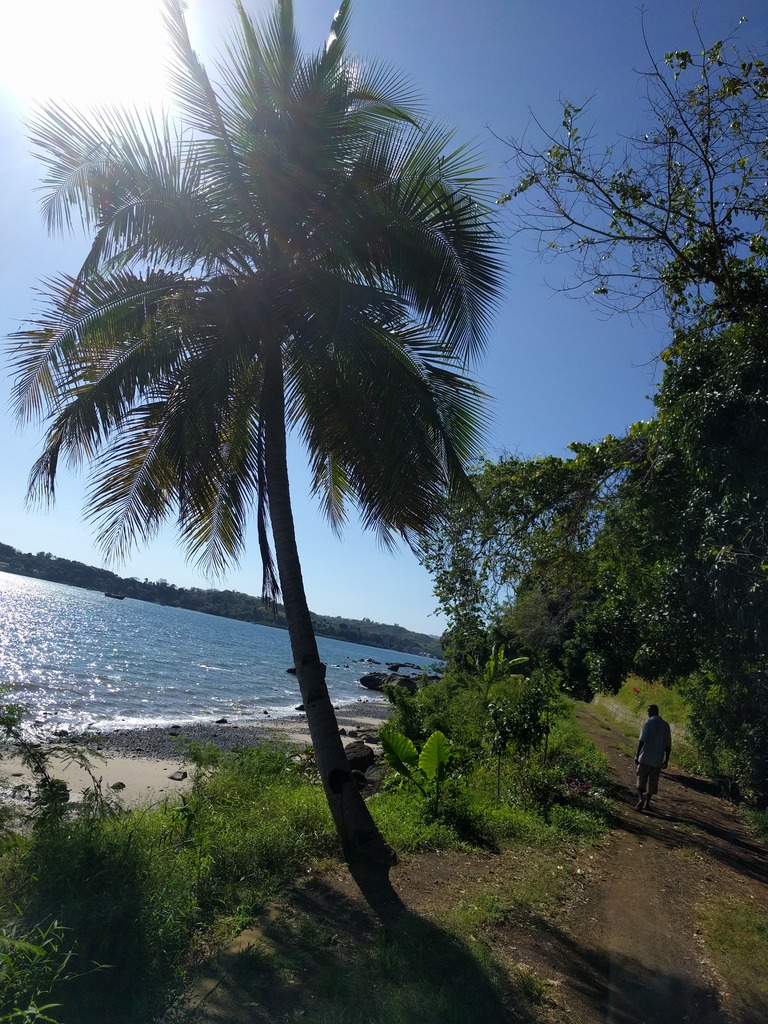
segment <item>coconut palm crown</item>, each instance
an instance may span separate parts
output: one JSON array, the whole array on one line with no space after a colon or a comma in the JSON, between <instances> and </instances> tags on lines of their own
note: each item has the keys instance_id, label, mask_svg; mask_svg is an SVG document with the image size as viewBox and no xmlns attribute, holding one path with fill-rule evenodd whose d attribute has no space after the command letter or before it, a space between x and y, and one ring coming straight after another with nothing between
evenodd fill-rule
<instances>
[{"instance_id":1,"label":"coconut palm crown","mask_svg":"<svg viewBox=\"0 0 768 1024\"><path fill-rule=\"evenodd\" d=\"M417 537L440 515L448 495L467 486L463 466L476 453L483 397L465 371L482 349L500 279L499 255L481 175L470 150L452 147L452 132L426 122L406 83L387 67L355 61L346 52L351 0L343 0L326 46L309 56L299 50L291 0L278 0L264 22L255 24L239 2L233 31L211 77L192 49L180 0L165 0L175 117L102 107L84 113L57 103L40 108L30 127L33 144L45 167L43 211L51 231L70 230L79 220L91 239L88 255L76 276L59 276L43 285L41 309L27 328L14 334L17 415L47 422L43 450L30 475L30 494L53 499L59 462L92 467L85 508L104 553L121 558L173 516L187 555L215 573L241 558L249 521L257 523L265 597L283 599L296 669L326 795L348 856L381 852L381 842L348 770L312 629L295 539L286 458L287 435L301 438L311 466L314 493L334 528L342 529L351 504L386 543Z\"/></svg>"}]
</instances>

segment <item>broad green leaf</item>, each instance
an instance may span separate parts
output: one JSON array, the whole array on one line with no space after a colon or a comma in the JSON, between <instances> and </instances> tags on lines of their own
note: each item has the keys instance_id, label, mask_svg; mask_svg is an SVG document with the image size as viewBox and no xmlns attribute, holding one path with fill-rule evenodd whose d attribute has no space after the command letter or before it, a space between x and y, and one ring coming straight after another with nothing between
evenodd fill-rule
<instances>
[{"instance_id":1,"label":"broad green leaf","mask_svg":"<svg viewBox=\"0 0 768 1024\"><path fill-rule=\"evenodd\" d=\"M418 766L430 781L440 781L444 776L450 758L451 750L449 740L441 731L435 730L425 743L418 760Z\"/></svg>"},{"instance_id":2,"label":"broad green leaf","mask_svg":"<svg viewBox=\"0 0 768 1024\"><path fill-rule=\"evenodd\" d=\"M387 762L400 773L410 777L412 769L417 768L419 764L419 755L417 749L410 739L393 728L387 727L380 732L380 739Z\"/></svg>"}]
</instances>

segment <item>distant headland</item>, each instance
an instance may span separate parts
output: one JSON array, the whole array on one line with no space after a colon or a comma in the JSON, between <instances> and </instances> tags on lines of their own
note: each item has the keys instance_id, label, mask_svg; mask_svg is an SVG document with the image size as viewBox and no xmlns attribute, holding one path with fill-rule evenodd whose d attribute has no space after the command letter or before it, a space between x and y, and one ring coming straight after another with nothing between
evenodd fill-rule
<instances>
[{"instance_id":1,"label":"distant headland","mask_svg":"<svg viewBox=\"0 0 768 1024\"><path fill-rule=\"evenodd\" d=\"M259 598L236 591L178 587L164 580L152 581L121 577L110 571L46 553L23 553L8 545L0 543L0 571L102 592L112 597L128 597L153 603L192 610L279 628L287 628L282 604L273 609L265 605ZM442 658L442 651L438 637L410 631L398 625L382 624L367 619L357 620L311 613L316 635L369 646L438 658Z\"/></svg>"}]
</instances>

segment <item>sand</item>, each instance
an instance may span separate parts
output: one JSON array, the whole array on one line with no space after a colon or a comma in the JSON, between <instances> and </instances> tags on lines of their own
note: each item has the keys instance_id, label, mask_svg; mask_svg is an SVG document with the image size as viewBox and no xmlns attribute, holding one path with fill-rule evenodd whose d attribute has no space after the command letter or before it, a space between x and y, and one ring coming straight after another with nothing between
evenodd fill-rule
<instances>
[{"instance_id":1,"label":"sand","mask_svg":"<svg viewBox=\"0 0 768 1024\"><path fill-rule=\"evenodd\" d=\"M91 754L93 774L105 791L113 790L125 806L134 807L161 802L184 793L191 785L192 768L179 741L184 739L210 743L222 750L247 747L268 739L276 739L304 748L311 742L305 716L300 714L286 718L266 718L262 721L245 724L206 724L182 725L168 729L128 730L105 734ZM388 717L391 707L386 701L363 700L336 710L344 745L356 739L367 738L372 741L382 722ZM33 775L23 766L19 754L7 748L0 750L0 799L28 799L34 784ZM93 785L92 778L70 758L78 739L74 737L53 745L56 754L51 774L66 781L72 801L79 801L84 790Z\"/></svg>"}]
</instances>

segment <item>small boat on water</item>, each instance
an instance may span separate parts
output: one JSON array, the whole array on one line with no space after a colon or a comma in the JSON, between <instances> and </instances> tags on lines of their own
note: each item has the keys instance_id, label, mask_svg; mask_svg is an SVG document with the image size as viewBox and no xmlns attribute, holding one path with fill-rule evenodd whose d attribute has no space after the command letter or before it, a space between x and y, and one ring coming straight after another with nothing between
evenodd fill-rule
<instances>
[{"instance_id":1,"label":"small boat on water","mask_svg":"<svg viewBox=\"0 0 768 1024\"><path fill-rule=\"evenodd\" d=\"M113 592L104 592L104 597L112 598L118 600L123 600L125 597L125 595Z\"/></svg>"}]
</instances>

